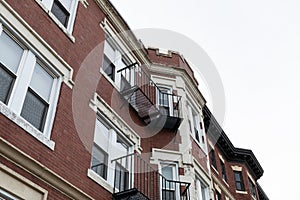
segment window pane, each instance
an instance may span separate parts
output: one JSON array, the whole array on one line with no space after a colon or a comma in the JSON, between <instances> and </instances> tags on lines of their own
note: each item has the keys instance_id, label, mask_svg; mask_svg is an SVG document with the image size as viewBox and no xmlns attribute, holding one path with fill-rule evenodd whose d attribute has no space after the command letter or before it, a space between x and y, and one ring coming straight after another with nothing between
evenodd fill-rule
<instances>
[{"instance_id":1,"label":"window pane","mask_svg":"<svg viewBox=\"0 0 300 200\"><path fill-rule=\"evenodd\" d=\"M0 37L0 61L5 67L9 68L12 72L16 73L21 59L23 53L23 49L11 38L3 31Z\"/></svg>"},{"instance_id":2,"label":"window pane","mask_svg":"<svg viewBox=\"0 0 300 200\"><path fill-rule=\"evenodd\" d=\"M53 83L53 77L48 73L37 63L36 64L32 77L30 84L31 88L37 93L45 100L49 102L49 100Z\"/></svg>"},{"instance_id":3,"label":"window pane","mask_svg":"<svg viewBox=\"0 0 300 200\"><path fill-rule=\"evenodd\" d=\"M114 82L115 72L115 67L113 63L111 63L111 61L105 56L104 55L103 64L103 70Z\"/></svg>"},{"instance_id":4,"label":"window pane","mask_svg":"<svg viewBox=\"0 0 300 200\"><path fill-rule=\"evenodd\" d=\"M39 98L37 94L35 94L30 90L32 89L28 89L23 106L21 113L21 116L29 122L34 126L41 131L43 131L44 126L48 108L48 104Z\"/></svg>"},{"instance_id":5,"label":"window pane","mask_svg":"<svg viewBox=\"0 0 300 200\"><path fill-rule=\"evenodd\" d=\"M237 181L241 181L241 178L239 173L237 172L235 172L235 180Z\"/></svg>"},{"instance_id":6,"label":"window pane","mask_svg":"<svg viewBox=\"0 0 300 200\"><path fill-rule=\"evenodd\" d=\"M206 188L201 185L201 186L202 200L207 200L206 197Z\"/></svg>"},{"instance_id":7,"label":"window pane","mask_svg":"<svg viewBox=\"0 0 300 200\"><path fill-rule=\"evenodd\" d=\"M58 0L54 0L54 1L51 11L62 24L66 27L67 27L68 23L69 15L70 15L68 11Z\"/></svg>"},{"instance_id":8,"label":"window pane","mask_svg":"<svg viewBox=\"0 0 300 200\"><path fill-rule=\"evenodd\" d=\"M162 175L168 180L173 180L173 167L167 166L165 167L163 167L162 170Z\"/></svg>"},{"instance_id":9,"label":"window pane","mask_svg":"<svg viewBox=\"0 0 300 200\"><path fill-rule=\"evenodd\" d=\"M107 154L101 149L95 145L94 144L92 151L92 158L91 169L97 173L98 174L105 179L107 179Z\"/></svg>"},{"instance_id":10,"label":"window pane","mask_svg":"<svg viewBox=\"0 0 300 200\"><path fill-rule=\"evenodd\" d=\"M15 78L12 74L5 70L4 71L3 65L2 67L0 63L0 101L5 102L3 103L7 104L9 97L11 89L12 89Z\"/></svg>"}]
</instances>

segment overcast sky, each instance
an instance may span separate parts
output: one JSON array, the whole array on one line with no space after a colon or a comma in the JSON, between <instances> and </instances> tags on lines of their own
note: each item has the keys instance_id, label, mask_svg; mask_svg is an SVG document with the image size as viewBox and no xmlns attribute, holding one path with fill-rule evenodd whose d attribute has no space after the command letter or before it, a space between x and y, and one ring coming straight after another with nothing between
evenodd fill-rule
<instances>
[{"instance_id":1,"label":"overcast sky","mask_svg":"<svg viewBox=\"0 0 300 200\"><path fill-rule=\"evenodd\" d=\"M190 0L186 1L170 0L111 0L132 29L151 28L159 28L171 30L185 35L193 40L204 49L214 63L221 77L226 97L226 112L223 128L235 146L252 149L265 171L264 175L259 181L271 200L279 200L298 199L298 181L300 177L298 170L300 166L298 152L299 132L298 128L300 108L300 93L299 89L300 83L300 1L296 0L226 0ZM206 93L206 99L210 102L210 97ZM151 45L142 39L147 45Z\"/></svg>"}]
</instances>

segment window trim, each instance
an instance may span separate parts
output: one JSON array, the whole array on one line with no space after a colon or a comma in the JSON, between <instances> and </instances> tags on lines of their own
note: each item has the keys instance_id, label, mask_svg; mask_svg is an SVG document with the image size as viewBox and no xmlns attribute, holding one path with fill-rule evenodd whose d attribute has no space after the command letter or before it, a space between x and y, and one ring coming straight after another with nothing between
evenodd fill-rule
<instances>
[{"instance_id":1,"label":"window trim","mask_svg":"<svg viewBox=\"0 0 300 200\"><path fill-rule=\"evenodd\" d=\"M75 23L75 20L78 8L79 0L73 0L73 2L71 6L69 19L68 22L68 26L66 27L63 25L51 11L54 0L48 0L50 1L43 0L35 0L35 1L48 15L56 24L68 37L74 44L75 42L75 37L72 35ZM46 3L44 2L46 1Z\"/></svg>"},{"instance_id":2,"label":"window trim","mask_svg":"<svg viewBox=\"0 0 300 200\"><path fill-rule=\"evenodd\" d=\"M209 197L209 184L205 183L201 177L197 174L196 175L196 186L197 196L197 200L207 200L211 199ZM205 195L204 193L205 199L202 199L203 194L202 191L202 186L206 187L205 188ZM199 190L200 189L200 192L198 192ZM200 188L199 187L200 185Z\"/></svg>"},{"instance_id":3,"label":"window trim","mask_svg":"<svg viewBox=\"0 0 300 200\"><path fill-rule=\"evenodd\" d=\"M243 172L241 171L234 171L236 170L233 171L234 173L235 187L237 191L244 192L245 190L246 192L245 187L243 176ZM237 187L237 183L240 183L241 185L241 189L238 189ZM236 176L236 174L238 174L240 178L240 181L237 181Z\"/></svg>"},{"instance_id":4,"label":"window trim","mask_svg":"<svg viewBox=\"0 0 300 200\"><path fill-rule=\"evenodd\" d=\"M174 162L166 161L159 161L158 165L158 169L159 173L163 176L162 171L163 166L172 166L173 170L173 177L174 175L173 180L175 181L179 180L178 163ZM180 195L179 190L180 189L176 183L174 190L175 192L175 199L178 200L180 199ZM160 178L160 196L162 200L162 190L163 192L162 178Z\"/></svg>"},{"instance_id":5,"label":"window trim","mask_svg":"<svg viewBox=\"0 0 300 200\"><path fill-rule=\"evenodd\" d=\"M221 170L221 174L223 182L224 181L227 183L228 178L227 180L226 166L224 161L220 158Z\"/></svg>"},{"instance_id":6,"label":"window trim","mask_svg":"<svg viewBox=\"0 0 300 200\"><path fill-rule=\"evenodd\" d=\"M6 24L2 24L2 18L0 18L0 35L4 32L13 40L18 44L24 49L18 68L15 75L16 76L14 84L11 90L11 93L9 98L7 104L0 102L0 112L15 123L44 144L51 149L54 150L55 143L49 139L50 137L53 126L55 113L58 100L60 92L60 86L62 81L62 77L50 63L38 53L36 49L27 42L21 37L20 37L16 31ZM39 63L51 76L54 76L54 80L52 84L51 93L49 100L49 106L47 116L44 125L44 130L42 131L39 130L21 116L20 116L26 94L32 77L32 73L35 67L35 63ZM27 72L25 77L22 72L25 68Z\"/></svg>"},{"instance_id":7,"label":"window trim","mask_svg":"<svg viewBox=\"0 0 300 200\"><path fill-rule=\"evenodd\" d=\"M255 199L257 199L257 193L255 184L253 182L249 176L248 178L250 189L251 196ZM253 195L253 191L254 193L256 195Z\"/></svg>"},{"instance_id":8,"label":"window trim","mask_svg":"<svg viewBox=\"0 0 300 200\"><path fill-rule=\"evenodd\" d=\"M110 191L113 191L115 174L116 163L112 163L111 160L116 159L111 157L110 153L104 150L105 153L107 153L107 162L108 164L106 174L107 179L105 179L91 169L91 163L88 169L88 177L90 178L105 188ZM134 152L134 143L129 140L122 131L106 118L101 112L97 112L97 115L95 121L95 127L98 120L101 123L109 129L108 131L110 135L109 140L113 139L112 135L116 135L115 139L117 140L118 135L128 146L128 150L127 155L128 155ZM91 159L90 164L92 161L92 157L91 155ZM97 144L98 145L102 150L101 146ZM95 140L94 143L96 145Z\"/></svg>"}]
</instances>

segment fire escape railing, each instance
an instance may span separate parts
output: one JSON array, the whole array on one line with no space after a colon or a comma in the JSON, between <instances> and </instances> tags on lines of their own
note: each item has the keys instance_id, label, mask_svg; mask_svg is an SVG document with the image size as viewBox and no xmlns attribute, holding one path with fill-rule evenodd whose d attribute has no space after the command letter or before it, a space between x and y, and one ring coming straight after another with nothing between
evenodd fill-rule
<instances>
[{"instance_id":1,"label":"fire escape railing","mask_svg":"<svg viewBox=\"0 0 300 200\"><path fill-rule=\"evenodd\" d=\"M115 163L115 166L122 166L121 168L115 167L115 179L114 183L113 196L116 196L116 194L123 194L134 189L141 193L149 199L154 200L190 200L189 187L190 183L167 179L150 165L141 155L137 153L133 153L113 160L110 162ZM125 178L118 178L123 177Z\"/></svg>"},{"instance_id":2,"label":"fire escape railing","mask_svg":"<svg viewBox=\"0 0 300 200\"><path fill-rule=\"evenodd\" d=\"M181 96L168 92L163 92L150 77L147 72L136 63L135 63L117 71L118 74L119 72L121 77L120 86L120 92L123 96L131 105L137 112L141 118L146 119L154 115L160 115L175 118L181 118ZM181 121L177 120L176 123L180 123Z\"/></svg>"}]
</instances>

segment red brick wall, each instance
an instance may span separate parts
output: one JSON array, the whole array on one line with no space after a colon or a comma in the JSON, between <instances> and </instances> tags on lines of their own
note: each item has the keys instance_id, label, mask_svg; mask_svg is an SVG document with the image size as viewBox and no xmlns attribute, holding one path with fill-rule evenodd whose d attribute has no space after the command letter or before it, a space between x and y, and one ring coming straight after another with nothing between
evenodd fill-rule
<instances>
[{"instance_id":1,"label":"red brick wall","mask_svg":"<svg viewBox=\"0 0 300 200\"><path fill-rule=\"evenodd\" d=\"M202 149L195 141L191 136L190 138L192 142L192 154L195 159L200 163L204 170L208 173L207 162L208 157L204 151Z\"/></svg>"},{"instance_id":2,"label":"red brick wall","mask_svg":"<svg viewBox=\"0 0 300 200\"><path fill-rule=\"evenodd\" d=\"M211 171L218 179L223 185L223 186L229 190L231 195L232 195L238 200L254 200L251 196L250 187L248 179L248 173L247 175L248 170L247 166L245 164L241 163L227 161L226 158L219 149L218 149L216 145L214 149L216 160L218 174L215 169L211 166ZM243 180L245 188L245 191L247 191L247 194L241 194L236 192L236 188L234 174L233 170L231 166L237 166L242 167L242 172ZM225 166L227 178L227 185L222 178L221 164L220 161L219 154L221 155L224 160L225 158ZM223 191L222 196L223 200L225 200L224 192Z\"/></svg>"},{"instance_id":3,"label":"red brick wall","mask_svg":"<svg viewBox=\"0 0 300 200\"><path fill-rule=\"evenodd\" d=\"M35 0L20 1L6 0L38 34L74 69L74 75L75 85L72 90L63 83L62 85L54 121L51 138L55 143L55 150L52 151L2 115L0 115L0 135L14 145L33 158L37 160L85 192L97 199L111 199L111 194L87 177L87 170L90 166L91 157L90 153L93 142L94 128L96 113L89 108L89 102L95 90L142 138L142 147L145 152L151 152L151 147L171 149L172 150L178 150L178 145L181 141L180 136L172 131L162 130L153 135L129 105L121 107L125 102L107 79L102 76L99 81L100 74L99 71L103 50L101 46L97 49L98 54L88 63L82 64L87 55L104 39L104 33L99 24L103 20L104 15L94 1L89 1L89 5L86 10L80 2L78 9L73 34L77 42L73 43L69 39L36 2ZM35 179L22 170L2 159L1 162L6 163L9 167L23 175L46 189L50 187ZM65 199L58 192L50 190L49 195L49 199Z\"/></svg>"}]
</instances>

